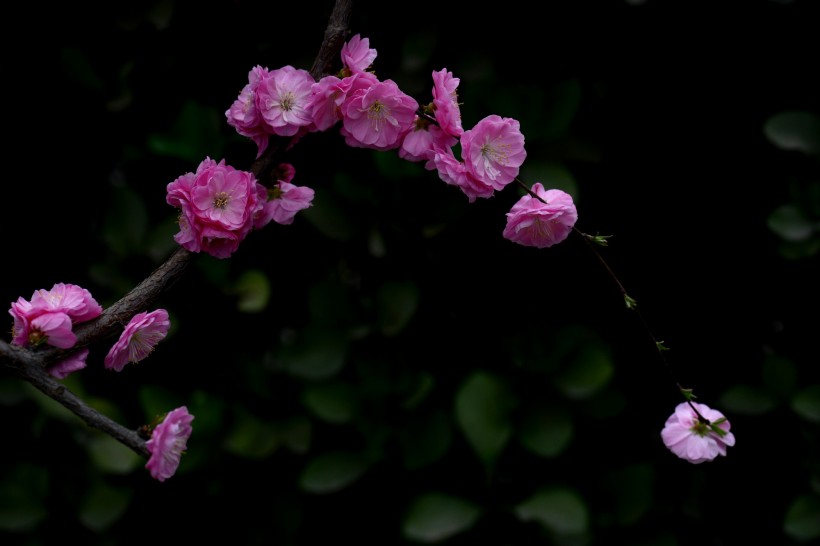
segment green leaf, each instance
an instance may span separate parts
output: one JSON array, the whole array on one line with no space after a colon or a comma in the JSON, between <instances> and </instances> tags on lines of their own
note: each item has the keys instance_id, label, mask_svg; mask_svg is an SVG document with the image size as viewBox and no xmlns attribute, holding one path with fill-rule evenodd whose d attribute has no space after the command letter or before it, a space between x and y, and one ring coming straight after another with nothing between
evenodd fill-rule
<instances>
[{"instance_id":1,"label":"green leaf","mask_svg":"<svg viewBox=\"0 0 820 546\"><path fill-rule=\"evenodd\" d=\"M803 418L811 422L820 423L820 385L816 384L806 387L795 395L792 400L791 406L794 411Z\"/></svg>"},{"instance_id":2,"label":"green leaf","mask_svg":"<svg viewBox=\"0 0 820 546\"><path fill-rule=\"evenodd\" d=\"M748 385L735 385L724 392L720 399L723 407L734 413L750 415L762 415L772 410L776 405L774 401L767 393L763 392L760 388Z\"/></svg>"},{"instance_id":3,"label":"green leaf","mask_svg":"<svg viewBox=\"0 0 820 546\"><path fill-rule=\"evenodd\" d=\"M133 493L127 489L114 487L102 482L98 482L85 494L80 505L78 516L83 525L92 530L98 532L106 530L123 516L127 509Z\"/></svg>"},{"instance_id":4,"label":"green leaf","mask_svg":"<svg viewBox=\"0 0 820 546\"><path fill-rule=\"evenodd\" d=\"M403 520L402 528L404 535L408 538L419 542L430 543L440 542L472 527L480 516L480 509L472 503L461 498L437 492L430 492L419 496L413 500Z\"/></svg>"},{"instance_id":5,"label":"green leaf","mask_svg":"<svg viewBox=\"0 0 820 546\"><path fill-rule=\"evenodd\" d=\"M419 293L417 286L411 281L388 281L379 287L377 294L377 322L382 333L387 336L394 336L404 329L414 314L418 305Z\"/></svg>"},{"instance_id":6,"label":"green leaf","mask_svg":"<svg viewBox=\"0 0 820 546\"><path fill-rule=\"evenodd\" d=\"M292 345L282 347L280 355L281 360L288 372L295 377L308 380L322 380L330 378L340 371L345 362L349 341L344 334L334 329L326 329L314 326L306 328L297 337L296 342Z\"/></svg>"},{"instance_id":7,"label":"green leaf","mask_svg":"<svg viewBox=\"0 0 820 546\"><path fill-rule=\"evenodd\" d=\"M353 483L363 475L367 468L367 463L363 457L354 453L339 451L334 451L317 456L310 460L300 476L300 487L305 491L317 494L324 494L336 492L345 488Z\"/></svg>"},{"instance_id":8,"label":"green leaf","mask_svg":"<svg viewBox=\"0 0 820 546\"><path fill-rule=\"evenodd\" d=\"M799 541L807 541L820 538L820 497L814 494L805 494L796 498L789 507L785 516L783 528L786 533L791 537Z\"/></svg>"},{"instance_id":9,"label":"green leaf","mask_svg":"<svg viewBox=\"0 0 820 546\"><path fill-rule=\"evenodd\" d=\"M86 446L90 456L96 467L105 472L116 474L126 474L143 464L143 459L131 449L120 442L105 434L96 434L87 442Z\"/></svg>"},{"instance_id":10,"label":"green leaf","mask_svg":"<svg viewBox=\"0 0 820 546\"><path fill-rule=\"evenodd\" d=\"M582 399L590 397L600 390L608 383L614 372L614 367L609 351L599 343L593 343L580 346L566 369L561 372L556 378L556 386L570 399Z\"/></svg>"},{"instance_id":11,"label":"green leaf","mask_svg":"<svg viewBox=\"0 0 820 546\"><path fill-rule=\"evenodd\" d=\"M785 150L795 150L810 154L820 153L820 117L810 112L804 111L784 111L769 118L764 125L763 131L768 140L778 147Z\"/></svg>"},{"instance_id":12,"label":"green leaf","mask_svg":"<svg viewBox=\"0 0 820 546\"><path fill-rule=\"evenodd\" d=\"M239 311L247 313L255 313L263 311L268 305L271 293L270 283L265 273L257 269L251 269L242 273L236 283L235 287L235 291L238 295L237 307Z\"/></svg>"},{"instance_id":13,"label":"green leaf","mask_svg":"<svg viewBox=\"0 0 820 546\"><path fill-rule=\"evenodd\" d=\"M488 373L479 371L470 376L463 384L457 393L455 403L457 421L471 446L487 468L492 467L511 436L512 430L509 417L514 404L514 400L505 384Z\"/></svg>"},{"instance_id":14,"label":"green leaf","mask_svg":"<svg viewBox=\"0 0 820 546\"><path fill-rule=\"evenodd\" d=\"M325 421L336 424L349 422L355 414L356 399L350 385L341 382L308 385L303 394L303 401L305 405L315 415Z\"/></svg>"},{"instance_id":15,"label":"green leaf","mask_svg":"<svg viewBox=\"0 0 820 546\"><path fill-rule=\"evenodd\" d=\"M802 211L794 205L786 204L779 207L770 213L767 219L767 225L772 231L783 239L790 242L798 242L807 240L811 236L815 229L814 223L806 217Z\"/></svg>"},{"instance_id":16,"label":"green leaf","mask_svg":"<svg viewBox=\"0 0 820 546\"><path fill-rule=\"evenodd\" d=\"M45 506L45 498L47 493L49 478L47 470L31 463L23 462L12 465L4 465L0 470L0 530L16 532L30 531L49 516Z\"/></svg>"},{"instance_id":17,"label":"green leaf","mask_svg":"<svg viewBox=\"0 0 820 546\"><path fill-rule=\"evenodd\" d=\"M534 521L539 523L548 530L557 535L580 535L587 531L589 523L589 516L587 507L582 498L572 489L541 489L526 500L515 507L515 514L523 521Z\"/></svg>"},{"instance_id":18,"label":"green leaf","mask_svg":"<svg viewBox=\"0 0 820 546\"><path fill-rule=\"evenodd\" d=\"M523 446L534 453L543 457L556 457L565 450L570 443L574 433L573 423L568 413L560 408L550 408L542 407L530 411L524 416L519 433L519 439Z\"/></svg>"}]
</instances>

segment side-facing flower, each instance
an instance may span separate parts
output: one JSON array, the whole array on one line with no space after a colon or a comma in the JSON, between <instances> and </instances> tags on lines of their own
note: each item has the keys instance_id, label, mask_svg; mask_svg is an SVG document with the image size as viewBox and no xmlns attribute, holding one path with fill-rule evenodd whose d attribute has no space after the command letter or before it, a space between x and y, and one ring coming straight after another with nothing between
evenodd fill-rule
<instances>
[{"instance_id":1,"label":"side-facing flower","mask_svg":"<svg viewBox=\"0 0 820 546\"><path fill-rule=\"evenodd\" d=\"M725 456L727 447L735 445L735 437L730 431L730 423L721 412L714 410L703 404L692 402L682 402L676 407L674 412L667 420L661 434L664 444L677 456L694 464L710 461L720 455ZM698 411L705 421L701 420L692 406Z\"/></svg>"},{"instance_id":2,"label":"side-facing flower","mask_svg":"<svg viewBox=\"0 0 820 546\"><path fill-rule=\"evenodd\" d=\"M265 226L272 220L279 224L286 225L292 224L297 213L302 210L311 207L315 192L312 188L304 186L296 186L281 179L276 186L267 192L268 200L255 219L254 227L258 229Z\"/></svg>"},{"instance_id":3,"label":"side-facing flower","mask_svg":"<svg viewBox=\"0 0 820 546\"><path fill-rule=\"evenodd\" d=\"M145 466L149 471L152 477L162 482L174 475L180 463L181 456L187 448L187 442L192 432L191 423L195 417L188 412L186 405L170 411L161 423L154 428L151 434L151 438L145 444L150 454L149 459Z\"/></svg>"},{"instance_id":4,"label":"side-facing flower","mask_svg":"<svg viewBox=\"0 0 820 546\"><path fill-rule=\"evenodd\" d=\"M369 38L361 38L360 34L356 34L347 42L343 44L341 51L341 57L344 67L352 74L364 72L370 67L377 56L377 51L369 46Z\"/></svg>"},{"instance_id":5,"label":"side-facing flower","mask_svg":"<svg viewBox=\"0 0 820 546\"><path fill-rule=\"evenodd\" d=\"M248 83L244 86L236 100L225 113L228 124L236 129L238 134L251 138L257 145L257 158L264 152L268 145L269 139L269 134L266 128L264 120L256 105L256 95L260 82L269 77L269 70L261 66L256 66L248 73Z\"/></svg>"},{"instance_id":6,"label":"side-facing flower","mask_svg":"<svg viewBox=\"0 0 820 546\"><path fill-rule=\"evenodd\" d=\"M457 88L461 79L453 77L453 73L445 69L432 74L434 85L432 92L436 121L444 132L454 137L460 137L463 133L460 110L458 101Z\"/></svg>"},{"instance_id":7,"label":"side-facing flower","mask_svg":"<svg viewBox=\"0 0 820 546\"><path fill-rule=\"evenodd\" d=\"M69 375L86 367L86 362L89 352L89 348L83 348L78 350L70 356L50 366L47 370L50 375L59 379L64 379Z\"/></svg>"},{"instance_id":8,"label":"side-facing flower","mask_svg":"<svg viewBox=\"0 0 820 546\"><path fill-rule=\"evenodd\" d=\"M151 312L142 312L134 315L124 329L118 341L112 346L104 360L105 368L121 371L127 363L136 363L146 358L160 341L166 337L170 326L169 316L165 309L159 309Z\"/></svg>"},{"instance_id":9,"label":"side-facing flower","mask_svg":"<svg viewBox=\"0 0 820 546\"><path fill-rule=\"evenodd\" d=\"M542 183L534 183L532 190L541 200L535 198L528 194L522 196L507 215L507 223L503 233L504 238L522 245L540 248L545 248L561 242L567 238L577 220L577 211L571 196L565 192L556 189L544 190Z\"/></svg>"}]
</instances>

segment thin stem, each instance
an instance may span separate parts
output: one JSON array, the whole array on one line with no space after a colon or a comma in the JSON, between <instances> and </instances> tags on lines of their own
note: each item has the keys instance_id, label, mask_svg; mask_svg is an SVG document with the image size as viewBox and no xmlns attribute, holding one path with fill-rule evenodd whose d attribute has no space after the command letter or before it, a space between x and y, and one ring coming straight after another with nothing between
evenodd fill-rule
<instances>
[{"instance_id":1,"label":"thin stem","mask_svg":"<svg viewBox=\"0 0 820 546\"><path fill-rule=\"evenodd\" d=\"M596 238L581 231L573 226L572 231L582 238L587 247L595 256L600 264L618 288L628 308L636 314L644 330L654 345L660 360L680 393L684 395L686 401L701 422L709 424L709 420L700 413L691 401L691 396L685 395L690 391L682 386L678 380L663 353L666 349L662 342L658 341L636 303L629 295L625 288L613 270L593 243ZM515 178L515 182L532 197L546 204L544 200L519 179Z\"/></svg>"}]
</instances>

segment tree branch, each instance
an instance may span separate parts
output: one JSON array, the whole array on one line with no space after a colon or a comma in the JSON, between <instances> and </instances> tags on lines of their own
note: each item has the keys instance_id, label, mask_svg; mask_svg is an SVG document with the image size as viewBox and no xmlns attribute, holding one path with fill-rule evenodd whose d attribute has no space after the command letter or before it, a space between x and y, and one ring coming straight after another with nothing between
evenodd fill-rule
<instances>
[{"instance_id":1,"label":"tree branch","mask_svg":"<svg viewBox=\"0 0 820 546\"><path fill-rule=\"evenodd\" d=\"M88 425L106 433L143 456L150 456L144 441L136 431L127 429L89 406L80 398L51 376L46 370L48 366L68 356L73 352L98 340L114 336L137 313L150 307L155 300L181 277L194 257L193 253L180 247L161 265L143 281L122 298L103 311L98 318L76 326L77 343L71 349L65 350L52 347L42 347L34 350L14 345L0 339L0 363L12 368L20 377L74 413ZM324 75L340 52L345 39L348 35L352 0L336 0L319 51L310 72L317 79ZM272 147L255 162L250 170L259 178L272 165L271 154L277 146Z\"/></svg>"}]
</instances>

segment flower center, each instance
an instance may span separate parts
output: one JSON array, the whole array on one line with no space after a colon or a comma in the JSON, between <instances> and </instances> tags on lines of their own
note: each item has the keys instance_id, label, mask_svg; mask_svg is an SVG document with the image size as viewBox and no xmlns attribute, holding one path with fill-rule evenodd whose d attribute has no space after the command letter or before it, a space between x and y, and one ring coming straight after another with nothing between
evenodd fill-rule
<instances>
[{"instance_id":1,"label":"flower center","mask_svg":"<svg viewBox=\"0 0 820 546\"><path fill-rule=\"evenodd\" d=\"M215 208L222 209L226 208L229 201L230 201L230 197L227 192L223 192L215 194L213 202Z\"/></svg>"},{"instance_id":2,"label":"flower center","mask_svg":"<svg viewBox=\"0 0 820 546\"><path fill-rule=\"evenodd\" d=\"M280 103L280 107L285 111L290 111L293 107L295 101L295 97L293 92L288 92L283 95Z\"/></svg>"},{"instance_id":3,"label":"flower center","mask_svg":"<svg viewBox=\"0 0 820 546\"><path fill-rule=\"evenodd\" d=\"M488 161L492 161L502 165L506 165L510 146L504 143L498 144L492 141L488 141L481 148L481 155Z\"/></svg>"}]
</instances>

